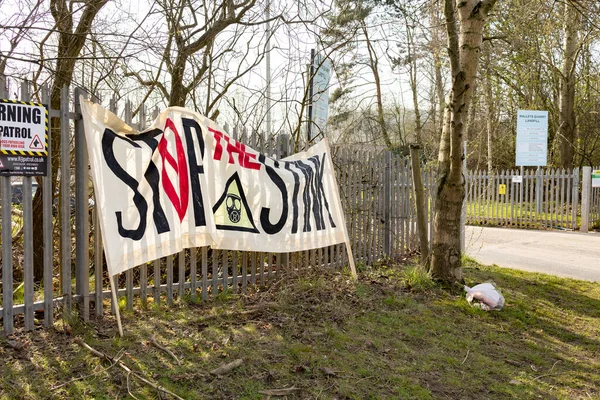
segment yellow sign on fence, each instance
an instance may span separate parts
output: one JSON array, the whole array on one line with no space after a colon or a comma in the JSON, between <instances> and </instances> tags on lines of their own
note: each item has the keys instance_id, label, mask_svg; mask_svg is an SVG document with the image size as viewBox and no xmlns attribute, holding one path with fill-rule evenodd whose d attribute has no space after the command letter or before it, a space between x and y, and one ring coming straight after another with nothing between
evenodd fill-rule
<instances>
[{"instance_id":1,"label":"yellow sign on fence","mask_svg":"<svg viewBox=\"0 0 600 400\"><path fill-rule=\"evenodd\" d=\"M506 184L499 184L498 191L499 189L499 194L504 195L506 194Z\"/></svg>"}]
</instances>

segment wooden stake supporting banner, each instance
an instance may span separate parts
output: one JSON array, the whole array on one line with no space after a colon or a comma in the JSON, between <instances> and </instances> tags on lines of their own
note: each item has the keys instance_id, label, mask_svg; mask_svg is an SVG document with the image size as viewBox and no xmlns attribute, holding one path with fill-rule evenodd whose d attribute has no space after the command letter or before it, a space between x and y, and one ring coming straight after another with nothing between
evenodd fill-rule
<instances>
[{"instance_id":1,"label":"wooden stake supporting banner","mask_svg":"<svg viewBox=\"0 0 600 400\"><path fill-rule=\"evenodd\" d=\"M114 282L114 280L119 276L117 275L110 277L111 290L112 294L112 299L117 320L119 332L120 336L123 337L124 336L120 317L120 313L119 306L117 298L117 294Z\"/></svg>"},{"instance_id":2,"label":"wooden stake supporting banner","mask_svg":"<svg viewBox=\"0 0 600 400\"><path fill-rule=\"evenodd\" d=\"M357 279L357 273L355 265L354 259L347 232L346 234L346 240L345 244L347 253L348 253L348 259L351 270L352 276L356 281Z\"/></svg>"}]
</instances>

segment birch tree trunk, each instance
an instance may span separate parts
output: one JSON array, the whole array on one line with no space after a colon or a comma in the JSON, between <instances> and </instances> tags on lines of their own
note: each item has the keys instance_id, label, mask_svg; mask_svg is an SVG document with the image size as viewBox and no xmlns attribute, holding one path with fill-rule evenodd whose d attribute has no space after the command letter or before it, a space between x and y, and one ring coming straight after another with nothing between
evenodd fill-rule
<instances>
[{"instance_id":1,"label":"birch tree trunk","mask_svg":"<svg viewBox=\"0 0 600 400\"><path fill-rule=\"evenodd\" d=\"M465 184L462 172L462 141L466 115L472 95L483 38L484 23L497 0L459 0L455 6L454 0L444 0L444 11L448 41L448 51L451 69L452 87L445 109L442 137L440 145L438 175L438 189L436 195L437 212L434 221L434 235L432 249L431 274L433 278L439 281L451 283L462 281L463 275L461 264L460 238L461 232L460 219L465 190Z\"/></svg>"},{"instance_id":2,"label":"birch tree trunk","mask_svg":"<svg viewBox=\"0 0 600 400\"><path fill-rule=\"evenodd\" d=\"M564 3L563 38L563 58L561 70L559 128L558 136L560 152L560 162L562 167L567 168L571 168L573 164L574 153L575 133L576 130L574 104L575 100L575 72L576 60L578 53L577 35L578 29L579 11L567 1Z\"/></svg>"}]
</instances>

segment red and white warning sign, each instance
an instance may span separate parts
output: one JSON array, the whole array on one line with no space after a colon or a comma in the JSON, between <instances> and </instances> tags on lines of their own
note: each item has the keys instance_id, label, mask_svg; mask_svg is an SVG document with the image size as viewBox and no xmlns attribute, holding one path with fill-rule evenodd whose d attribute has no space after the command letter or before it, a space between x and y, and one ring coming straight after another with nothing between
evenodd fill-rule
<instances>
[{"instance_id":1,"label":"red and white warning sign","mask_svg":"<svg viewBox=\"0 0 600 400\"><path fill-rule=\"evenodd\" d=\"M37 134L36 134L30 143L29 149L34 150L45 150L44 144Z\"/></svg>"},{"instance_id":2,"label":"red and white warning sign","mask_svg":"<svg viewBox=\"0 0 600 400\"><path fill-rule=\"evenodd\" d=\"M23 155L43 155L47 154L46 142L47 132L47 110L42 104L18 101L0 100L0 153L6 154Z\"/></svg>"}]
</instances>

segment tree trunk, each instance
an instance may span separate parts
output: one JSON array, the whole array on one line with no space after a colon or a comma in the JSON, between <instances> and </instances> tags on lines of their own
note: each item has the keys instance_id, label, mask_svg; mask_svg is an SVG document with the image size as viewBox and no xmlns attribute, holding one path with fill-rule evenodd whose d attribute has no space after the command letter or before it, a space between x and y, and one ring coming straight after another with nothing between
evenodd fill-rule
<instances>
[{"instance_id":1,"label":"tree trunk","mask_svg":"<svg viewBox=\"0 0 600 400\"><path fill-rule=\"evenodd\" d=\"M430 261L429 254L428 228L426 214L426 200L424 192L424 188L421 175L420 160L419 161L420 146L416 145L410 145L410 151L412 172L413 188L415 199L415 205L417 217L417 227L419 235L421 258L421 262L428 270Z\"/></svg>"},{"instance_id":2,"label":"tree trunk","mask_svg":"<svg viewBox=\"0 0 600 400\"><path fill-rule=\"evenodd\" d=\"M434 221L434 238L432 248L432 257L431 272L434 279L450 283L462 281L461 253L460 241L461 233L461 215L465 189L464 178L462 172L462 144L465 114L467 112L472 95L483 37L483 31L485 19L497 0L463 0L455 7L454 0L444 0L444 12L448 37L448 50L452 79L450 98L445 110L444 125L439 155L438 186L436 197L437 212ZM457 32L456 20L460 24Z\"/></svg>"},{"instance_id":3,"label":"tree trunk","mask_svg":"<svg viewBox=\"0 0 600 400\"><path fill-rule=\"evenodd\" d=\"M496 114L494 105L493 100L492 84L491 79L488 73L485 80L485 92L487 107L486 129L487 137L487 165L488 175L492 176L491 175L493 164L492 144L493 134L495 123ZM487 59L490 64L489 52Z\"/></svg>"},{"instance_id":4,"label":"tree trunk","mask_svg":"<svg viewBox=\"0 0 600 400\"><path fill-rule=\"evenodd\" d=\"M575 70L577 54L577 35L578 29L579 11L567 1L564 5L565 9L563 31L564 36L563 41L563 58L561 72L561 78L559 106L559 132L558 136L560 152L560 163L563 168L571 168L573 164L574 152L574 146L576 137L575 114L574 108L575 96Z\"/></svg>"},{"instance_id":5,"label":"tree trunk","mask_svg":"<svg viewBox=\"0 0 600 400\"><path fill-rule=\"evenodd\" d=\"M412 172L413 188L417 218L417 227L419 236L421 256L421 262L428 270L429 266L429 251L428 230L426 214L426 201L424 193L424 188L422 180L420 161L420 150L422 147L422 124L418 96L417 73L417 58L414 52L414 31L409 22L407 14L404 13L405 24L407 33L407 49L409 64L409 79L412 95L413 105L415 116L415 144L410 145L411 168Z\"/></svg>"},{"instance_id":6,"label":"tree trunk","mask_svg":"<svg viewBox=\"0 0 600 400\"><path fill-rule=\"evenodd\" d=\"M362 30L365 37L369 56L369 65L372 71L375 80L377 111L377 121L380 128L382 137L387 148L389 149L393 148L387 128L385 124L383 102L382 97L381 82L378 67L378 61L377 56L369 37L367 28L365 22L361 21Z\"/></svg>"},{"instance_id":7,"label":"tree trunk","mask_svg":"<svg viewBox=\"0 0 600 400\"><path fill-rule=\"evenodd\" d=\"M62 87L71 85L75 64L89 32L90 32L93 21L99 10L106 4L107 0L91 1L86 4L76 29L73 31L72 13L64 0L52 0L50 6L53 17L56 22L56 28L59 33L58 50L57 48L58 59L51 88L50 101L52 109L60 109L60 95ZM33 199L32 209L33 217L32 226L33 224L34 278L35 282L41 282L43 278L43 188L40 183ZM57 117L50 120L51 137L50 144L52 152L51 166L52 180L52 193L56 193L58 183L57 178L60 162L61 135L60 128L60 121ZM70 140L67 136L64 140Z\"/></svg>"},{"instance_id":8,"label":"tree trunk","mask_svg":"<svg viewBox=\"0 0 600 400\"><path fill-rule=\"evenodd\" d=\"M183 82L185 69L188 57L184 54L182 50L179 50L180 52L177 57L173 66L171 77L171 87L169 99L169 107L176 106L185 107L185 103L187 95L187 89Z\"/></svg>"}]
</instances>

